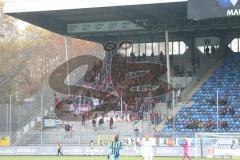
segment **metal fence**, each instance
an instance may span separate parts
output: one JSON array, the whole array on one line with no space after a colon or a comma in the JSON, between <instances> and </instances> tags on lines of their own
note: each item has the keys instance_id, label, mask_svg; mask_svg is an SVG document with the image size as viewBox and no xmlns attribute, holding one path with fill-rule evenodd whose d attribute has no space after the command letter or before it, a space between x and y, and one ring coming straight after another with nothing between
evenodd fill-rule
<instances>
[{"instance_id":1,"label":"metal fence","mask_svg":"<svg viewBox=\"0 0 240 160\"><path fill-rule=\"evenodd\" d=\"M0 104L0 136L9 136L9 135L13 136L18 130L22 128L27 124L31 122L34 118L41 115L41 105L43 109L45 109L49 108L54 105L54 98L53 91L47 87L43 87L41 90L31 97L31 101L25 102L23 104L15 105L17 104L12 104L11 101L12 97L10 95L9 98L9 104Z\"/></svg>"},{"instance_id":2,"label":"metal fence","mask_svg":"<svg viewBox=\"0 0 240 160\"><path fill-rule=\"evenodd\" d=\"M58 142L65 145L89 145L92 140L95 144L103 145L107 145L110 140L112 140L113 136L117 134L120 135L120 140L124 141L124 137L131 137L135 138L136 134L134 132L126 131L110 131L112 132L106 131L97 132L91 131L68 132L63 131L49 132L43 132L35 131L37 132L32 131L27 133L22 137L18 140L19 141L13 145L18 146L24 146L49 145L55 145L57 141ZM143 137L141 133L136 136L141 137Z\"/></svg>"}]
</instances>

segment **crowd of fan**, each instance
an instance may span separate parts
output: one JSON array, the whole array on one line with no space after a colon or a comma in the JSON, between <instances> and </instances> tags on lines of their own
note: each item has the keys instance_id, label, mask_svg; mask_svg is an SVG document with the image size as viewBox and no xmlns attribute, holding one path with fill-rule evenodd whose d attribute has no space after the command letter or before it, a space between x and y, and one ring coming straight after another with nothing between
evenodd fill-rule
<instances>
[{"instance_id":1,"label":"crowd of fan","mask_svg":"<svg viewBox=\"0 0 240 160\"><path fill-rule=\"evenodd\" d=\"M123 86L126 85L131 84L131 86L135 86L135 83L139 83L134 81L130 82L126 81L126 79L135 77L143 75L143 71L139 70L140 66L134 65L136 72L126 72L126 66L115 63L106 63L98 75L94 74L89 74L86 76L91 76L86 78L88 81L85 85L86 87L95 89L97 93L97 91L107 91L110 93L114 92L114 86L112 77L114 77L115 85L119 85ZM150 120L152 124L159 124L162 120L161 114L158 112L154 112L154 108L156 103L156 99L150 98L139 98L132 96L134 95L129 95L130 99L132 97L134 103L127 103L130 101L123 101L123 109L125 115L129 115L129 121L140 120ZM90 111L95 105L92 97L82 92L82 94L78 96L63 97L63 101L69 106L70 106L69 111L73 113L76 120L82 122L82 126L85 126L85 122L88 118L88 112L83 112L78 109L83 106L88 107ZM95 115L92 119L92 124L93 130L103 130L105 121L104 116L105 115L101 115L100 118ZM152 88L152 86L146 85L147 86L142 86L132 87L133 90L140 91L146 91L147 94ZM138 58L130 57L131 61L142 60L146 60L146 55L142 55L144 56ZM118 111L121 110L121 104L119 100L114 107L115 107L114 111ZM172 97L168 94L167 99L168 108L171 108ZM113 67L117 68L118 72L112 72L110 75L110 69ZM160 55L160 59L164 64L164 56L162 51ZM110 119L109 124L109 128L112 129L113 124L113 120ZM105 103L103 99L97 99L100 105ZM154 58L155 56L153 53L150 58ZM153 70L152 74L156 74L153 72L159 72L154 70ZM70 131L72 129L67 129L66 132ZM124 87L129 87L128 85ZM95 66L93 69L97 67ZM111 66L116 65L118 66Z\"/></svg>"},{"instance_id":2,"label":"crowd of fan","mask_svg":"<svg viewBox=\"0 0 240 160\"><path fill-rule=\"evenodd\" d=\"M147 60L147 56L146 53L142 53L142 55L140 54L137 55L137 57L133 51L130 53L130 60L131 62L140 61L146 61ZM165 63L166 62L164 58L164 55L162 51L161 50L159 55L160 57L160 61L161 63ZM151 60L152 59L156 57L154 53L155 52L152 52L150 58L151 56Z\"/></svg>"},{"instance_id":3,"label":"crowd of fan","mask_svg":"<svg viewBox=\"0 0 240 160\"><path fill-rule=\"evenodd\" d=\"M191 121L186 124L186 128L191 129L195 129L197 130L199 128L205 128L209 131L213 131L212 130L217 128L218 125L221 128L228 129L228 125L227 121L220 121L217 126L217 122L213 121L214 120L210 120L207 122L203 122L195 120ZM235 107L231 105L232 106L228 106L228 98L227 96L223 98L221 98L218 100L219 110L218 108L219 118L222 118L227 115L231 115L233 117L231 118L236 118L235 109ZM209 99L209 104L210 108L212 106L218 105L216 103L216 100L212 99L210 101Z\"/></svg>"},{"instance_id":4,"label":"crowd of fan","mask_svg":"<svg viewBox=\"0 0 240 160\"><path fill-rule=\"evenodd\" d=\"M214 120L210 120L207 122L205 122L194 120L192 121L191 121L186 124L186 128L189 129L197 130L199 128L204 128L208 131L212 131L212 130L217 128L217 122L212 121ZM219 123L219 127L221 128L228 129L228 125L227 121L222 121L220 122Z\"/></svg>"},{"instance_id":5,"label":"crowd of fan","mask_svg":"<svg viewBox=\"0 0 240 160\"><path fill-rule=\"evenodd\" d=\"M183 76L187 76L192 77L200 68L200 59L199 57L195 58L192 59L190 63L186 64L174 64L173 61L173 55L169 55L170 60L170 64L173 70L174 70L174 74L181 77ZM137 57L133 51L130 54L130 58L128 59L132 62L144 61L148 60L152 60L156 61L157 59L157 62L162 64L166 65L166 56L162 53L164 52L160 51L159 55L155 55L152 51L150 58L149 59L146 55L146 53L138 54Z\"/></svg>"},{"instance_id":6,"label":"crowd of fan","mask_svg":"<svg viewBox=\"0 0 240 160\"><path fill-rule=\"evenodd\" d=\"M77 115L80 114L79 107L84 106L88 106L90 110L94 107L93 100L91 97L85 96L84 95L76 96L63 97L62 100L66 105L71 106L70 108L69 106L69 111L73 112L75 114L73 115ZM124 106L124 111L126 111L130 109L132 111L139 114L139 116L140 116L142 112L148 112L149 110L154 108L155 103L154 99L148 98L146 99L136 98L133 100L137 100L135 103L130 105L123 102ZM92 85L87 87L91 87L97 90L113 91L113 85L110 77L111 76L106 74L101 77L100 75L96 77L96 80L93 84L89 84ZM120 110L121 107L120 102L118 102L115 107L115 111ZM146 90L151 89L148 87L138 87L137 90ZM104 103L104 101L100 99L98 100L100 104Z\"/></svg>"}]
</instances>

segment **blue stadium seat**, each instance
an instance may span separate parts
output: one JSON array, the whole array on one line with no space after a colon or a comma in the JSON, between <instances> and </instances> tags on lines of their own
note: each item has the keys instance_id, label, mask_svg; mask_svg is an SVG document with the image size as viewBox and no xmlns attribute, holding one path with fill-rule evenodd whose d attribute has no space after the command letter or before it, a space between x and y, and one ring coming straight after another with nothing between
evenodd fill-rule
<instances>
[{"instance_id":1,"label":"blue stadium seat","mask_svg":"<svg viewBox=\"0 0 240 160\"><path fill-rule=\"evenodd\" d=\"M217 118L217 105L210 105L209 101L216 98L216 92L219 91L219 99L224 99L226 95L228 99L227 106L231 106L235 107L235 114L240 115L240 101L237 99L240 95L240 74L239 70L240 66L240 56L236 55L231 57L226 58L223 64L218 67L213 73L194 94L190 99L192 100L192 107L188 107L182 106L182 107L176 117L183 117L176 119L176 123L175 127L177 131L179 131L181 135L188 134L194 136L195 129L187 129L186 125L189 119L196 120L203 122L207 122L212 119L216 124ZM235 120L229 113L229 111L227 111L226 115L223 116L219 115L219 121L226 121L228 125L227 129L220 127L219 130L221 132L240 132L240 120L238 116ZM204 128L198 128L196 132L215 132L217 131L216 127L210 131ZM172 127L165 124L163 131L170 131L170 132L174 131ZM225 106L220 104L219 104L219 110Z\"/></svg>"}]
</instances>

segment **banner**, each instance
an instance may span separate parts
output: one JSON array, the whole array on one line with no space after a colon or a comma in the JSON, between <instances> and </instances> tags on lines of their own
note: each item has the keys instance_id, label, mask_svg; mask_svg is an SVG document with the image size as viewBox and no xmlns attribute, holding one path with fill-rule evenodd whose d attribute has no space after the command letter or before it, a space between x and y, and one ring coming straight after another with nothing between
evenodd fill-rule
<instances>
[{"instance_id":1,"label":"banner","mask_svg":"<svg viewBox=\"0 0 240 160\"><path fill-rule=\"evenodd\" d=\"M129 21L109 21L107 22L103 22L87 23L83 23L69 24L67 25L67 29L68 33L88 33L99 32L116 31L133 30L142 30L143 28Z\"/></svg>"},{"instance_id":2,"label":"banner","mask_svg":"<svg viewBox=\"0 0 240 160\"><path fill-rule=\"evenodd\" d=\"M198 37L196 38L195 39L195 43L196 47L201 46L219 46L220 44L220 39L217 37Z\"/></svg>"},{"instance_id":3,"label":"banner","mask_svg":"<svg viewBox=\"0 0 240 160\"><path fill-rule=\"evenodd\" d=\"M211 18L219 17L223 17L240 16L240 0L189 0L188 3L188 18L197 20Z\"/></svg>"},{"instance_id":4,"label":"banner","mask_svg":"<svg viewBox=\"0 0 240 160\"><path fill-rule=\"evenodd\" d=\"M99 99L93 98L92 97L93 103L94 106L98 106L100 103L99 104Z\"/></svg>"},{"instance_id":5,"label":"banner","mask_svg":"<svg viewBox=\"0 0 240 160\"><path fill-rule=\"evenodd\" d=\"M1 137L0 135L0 146L9 146L10 144L10 137L8 136L3 136Z\"/></svg>"},{"instance_id":6,"label":"banner","mask_svg":"<svg viewBox=\"0 0 240 160\"><path fill-rule=\"evenodd\" d=\"M38 156L53 155L57 155L57 146L11 146L7 147L0 147L0 156L5 155L14 155L12 156L19 155L26 155L24 156L30 155L35 156L40 155ZM85 156L90 155L93 151L93 155L100 156L106 156L108 152L107 151L107 146L97 146L92 149L94 150L91 150L90 146L66 146L62 145L62 151L64 155L71 155L75 156L80 155ZM177 157L182 155L182 151L183 151L182 147L154 147L154 156L166 156ZM136 146L134 147L129 147L123 146L123 150L120 151L120 155L125 156L141 156L141 147ZM194 156L195 152L194 147L190 147L189 149L190 153L190 156Z\"/></svg>"},{"instance_id":7,"label":"banner","mask_svg":"<svg viewBox=\"0 0 240 160\"><path fill-rule=\"evenodd\" d=\"M56 127L56 119L44 119L44 127Z\"/></svg>"}]
</instances>

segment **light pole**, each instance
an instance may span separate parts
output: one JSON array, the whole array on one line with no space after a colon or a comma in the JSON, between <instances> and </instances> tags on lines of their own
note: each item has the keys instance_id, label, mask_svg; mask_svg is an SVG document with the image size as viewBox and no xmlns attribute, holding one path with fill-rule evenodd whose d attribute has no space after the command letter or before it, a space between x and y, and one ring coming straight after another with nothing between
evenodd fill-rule
<instances>
[{"instance_id":1,"label":"light pole","mask_svg":"<svg viewBox=\"0 0 240 160\"><path fill-rule=\"evenodd\" d=\"M166 52L165 55L166 53L167 67L167 81L169 85L171 82L170 66L169 49L169 34L167 29L165 32L165 48Z\"/></svg>"},{"instance_id":2,"label":"light pole","mask_svg":"<svg viewBox=\"0 0 240 160\"><path fill-rule=\"evenodd\" d=\"M121 96L120 99L121 97L120 101L121 109L121 114L123 114L123 101L122 96L123 92L121 92Z\"/></svg>"},{"instance_id":3,"label":"light pole","mask_svg":"<svg viewBox=\"0 0 240 160\"><path fill-rule=\"evenodd\" d=\"M10 95L9 99L10 103L8 104L10 104L9 113L9 123L10 121L9 126L9 136L11 137L12 123L12 113L11 115L12 109L12 95Z\"/></svg>"},{"instance_id":4,"label":"light pole","mask_svg":"<svg viewBox=\"0 0 240 160\"><path fill-rule=\"evenodd\" d=\"M64 37L65 49L65 57L67 64L67 76L68 74L67 79L68 91L68 95L70 95L70 87L69 89L70 81L69 70L69 66L68 59L69 61L68 47L68 40L66 36Z\"/></svg>"},{"instance_id":5,"label":"light pole","mask_svg":"<svg viewBox=\"0 0 240 160\"><path fill-rule=\"evenodd\" d=\"M20 123L21 125L20 120L20 115L21 111L20 113L21 109L20 105L21 106L19 103L18 108L18 129L20 129Z\"/></svg>"},{"instance_id":6,"label":"light pole","mask_svg":"<svg viewBox=\"0 0 240 160\"><path fill-rule=\"evenodd\" d=\"M9 104L7 104L7 108L6 121L7 128L6 129L6 134L9 134Z\"/></svg>"},{"instance_id":7,"label":"light pole","mask_svg":"<svg viewBox=\"0 0 240 160\"><path fill-rule=\"evenodd\" d=\"M41 107L41 117L40 115L41 119L41 134L40 141L42 146L43 138L43 134L42 136L43 132L43 95L41 90L41 95L40 99L41 97L40 101L41 105L40 103Z\"/></svg>"},{"instance_id":8,"label":"light pole","mask_svg":"<svg viewBox=\"0 0 240 160\"><path fill-rule=\"evenodd\" d=\"M219 95L218 89L217 92L217 134L219 131L219 102L218 101L219 97L218 93Z\"/></svg>"}]
</instances>

